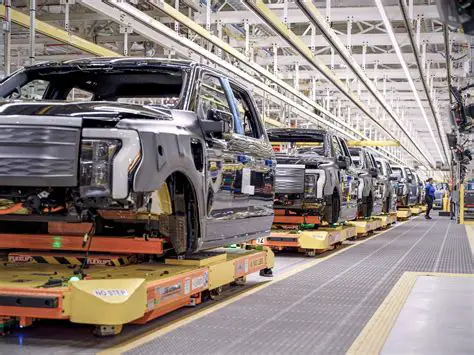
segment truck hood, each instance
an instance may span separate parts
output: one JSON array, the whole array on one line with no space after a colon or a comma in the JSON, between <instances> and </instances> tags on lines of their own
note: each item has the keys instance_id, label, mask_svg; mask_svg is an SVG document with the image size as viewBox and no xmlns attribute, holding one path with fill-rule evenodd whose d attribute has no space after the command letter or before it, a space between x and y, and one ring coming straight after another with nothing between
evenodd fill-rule
<instances>
[{"instance_id":1,"label":"truck hood","mask_svg":"<svg viewBox=\"0 0 474 355\"><path fill-rule=\"evenodd\" d=\"M53 116L80 117L84 119L85 123L91 123L95 121L109 122L109 126L113 126L122 119L139 119L170 120L172 117L171 110L162 107L130 104L123 103L102 101L80 102L50 101L0 101L0 116L17 116L21 115L30 116Z\"/></svg>"},{"instance_id":2,"label":"truck hood","mask_svg":"<svg viewBox=\"0 0 474 355\"><path fill-rule=\"evenodd\" d=\"M326 164L331 162L331 160L323 156L315 154L298 154L292 155L280 154L276 154L277 164L304 164L308 168L318 168L322 164Z\"/></svg>"}]
</instances>

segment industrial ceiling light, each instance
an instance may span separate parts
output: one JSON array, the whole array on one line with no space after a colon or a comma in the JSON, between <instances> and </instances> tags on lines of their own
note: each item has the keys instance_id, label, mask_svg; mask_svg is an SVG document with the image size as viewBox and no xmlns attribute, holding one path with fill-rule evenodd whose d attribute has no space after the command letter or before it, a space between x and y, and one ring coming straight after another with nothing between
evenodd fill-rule
<instances>
[{"instance_id":1,"label":"industrial ceiling light","mask_svg":"<svg viewBox=\"0 0 474 355\"><path fill-rule=\"evenodd\" d=\"M375 0L376 5L382 18L385 28L405 74L416 101L421 111L424 120L428 128L438 153L442 160L443 164L445 163L444 157L438 145L433 131L430 126L430 124L417 90L414 83L400 48L396 39L392 25L386 13L381 0Z\"/></svg>"}]
</instances>

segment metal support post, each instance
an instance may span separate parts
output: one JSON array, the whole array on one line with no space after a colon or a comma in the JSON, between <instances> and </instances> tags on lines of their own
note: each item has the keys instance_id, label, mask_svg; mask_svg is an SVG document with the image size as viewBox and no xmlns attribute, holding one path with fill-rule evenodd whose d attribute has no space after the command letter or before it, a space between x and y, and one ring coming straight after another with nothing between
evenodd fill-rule
<instances>
[{"instance_id":1,"label":"metal support post","mask_svg":"<svg viewBox=\"0 0 474 355\"><path fill-rule=\"evenodd\" d=\"M379 62L377 59L374 63L374 83L375 87L377 87L378 75L378 68Z\"/></svg>"},{"instance_id":2,"label":"metal support post","mask_svg":"<svg viewBox=\"0 0 474 355\"><path fill-rule=\"evenodd\" d=\"M352 24L353 20L352 17L348 17L347 20L347 48L350 54L351 52L352 54Z\"/></svg>"},{"instance_id":3,"label":"metal support post","mask_svg":"<svg viewBox=\"0 0 474 355\"><path fill-rule=\"evenodd\" d=\"M327 91L326 100L326 104L327 104L326 108L329 112L330 108L330 98L331 98L329 89Z\"/></svg>"},{"instance_id":4,"label":"metal support post","mask_svg":"<svg viewBox=\"0 0 474 355\"><path fill-rule=\"evenodd\" d=\"M311 80L312 87L311 88L311 99L314 101L316 101L316 77L312 77Z\"/></svg>"},{"instance_id":5,"label":"metal support post","mask_svg":"<svg viewBox=\"0 0 474 355\"><path fill-rule=\"evenodd\" d=\"M179 33L180 25L180 23L179 22L175 20L174 23L174 28L175 32ZM179 0L175 0L174 4L174 8L178 11L179 11L180 4Z\"/></svg>"},{"instance_id":6,"label":"metal support post","mask_svg":"<svg viewBox=\"0 0 474 355\"><path fill-rule=\"evenodd\" d=\"M386 98L387 84L387 76L385 73L383 76L383 94L384 98Z\"/></svg>"},{"instance_id":7,"label":"metal support post","mask_svg":"<svg viewBox=\"0 0 474 355\"><path fill-rule=\"evenodd\" d=\"M409 18L412 22L413 24L414 16L414 7L413 0L408 0Z\"/></svg>"},{"instance_id":8,"label":"metal support post","mask_svg":"<svg viewBox=\"0 0 474 355\"><path fill-rule=\"evenodd\" d=\"M331 53L331 62L330 67L333 72L335 68L335 52L333 47L332 46L330 47Z\"/></svg>"},{"instance_id":9,"label":"metal support post","mask_svg":"<svg viewBox=\"0 0 474 355\"><path fill-rule=\"evenodd\" d=\"M288 0L283 0L283 20L284 24L288 26Z\"/></svg>"},{"instance_id":10,"label":"metal support post","mask_svg":"<svg viewBox=\"0 0 474 355\"><path fill-rule=\"evenodd\" d=\"M273 43L273 72L276 77L278 74L278 47L277 43Z\"/></svg>"},{"instance_id":11,"label":"metal support post","mask_svg":"<svg viewBox=\"0 0 474 355\"><path fill-rule=\"evenodd\" d=\"M36 0L30 0L30 4L29 11L30 19L29 40L29 64L32 65L35 63L35 46L36 24Z\"/></svg>"},{"instance_id":12,"label":"metal support post","mask_svg":"<svg viewBox=\"0 0 474 355\"><path fill-rule=\"evenodd\" d=\"M331 0L326 0L326 20L330 26L331 23Z\"/></svg>"},{"instance_id":13,"label":"metal support post","mask_svg":"<svg viewBox=\"0 0 474 355\"><path fill-rule=\"evenodd\" d=\"M315 43L316 29L314 25L311 25L311 37L310 48L313 55L315 55L316 48Z\"/></svg>"},{"instance_id":14,"label":"metal support post","mask_svg":"<svg viewBox=\"0 0 474 355\"><path fill-rule=\"evenodd\" d=\"M3 24L4 36L4 68L6 76L10 75L11 71L11 0L5 0L5 20Z\"/></svg>"},{"instance_id":15,"label":"metal support post","mask_svg":"<svg viewBox=\"0 0 474 355\"><path fill-rule=\"evenodd\" d=\"M421 58L421 62L422 70L425 71L426 65L426 55L427 45L426 41L423 41L422 43Z\"/></svg>"},{"instance_id":16,"label":"metal support post","mask_svg":"<svg viewBox=\"0 0 474 355\"><path fill-rule=\"evenodd\" d=\"M68 0L66 0L64 5L65 7L65 17L64 28L66 32L70 35L70 5Z\"/></svg>"},{"instance_id":17,"label":"metal support post","mask_svg":"<svg viewBox=\"0 0 474 355\"><path fill-rule=\"evenodd\" d=\"M210 32L211 26L211 0L206 0L206 30Z\"/></svg>"},{"instance_id":18,"label":"metal support post","mask_svg":"<svg viewBox=\"0 0 474 355\"><path fill-rule=\"evenodd\" d=\"M432 63L432 60L428 60L427 62L426 71L426 79L428 80L430 76L431 67Z\"/></svg>"},{"instance_id":19,"label":"metal support post","mask_svg":"<svg viewBox=\"0 0 474 355\"><path fill-rule=\"evenodd\" d=\"M218 20L217 23L217 35L220 40L222 40L223 34L223 29L222 20ZM219 46L217 49L217 55L220 57L222 57L222 50Z\"/></svg>"},{"instance_id":20,"label":"metal support post","mask_svg":"<svg viewBox=\"0 0 474 355\"><path fill-rule=\"evenodd\" d=\"M416 20L416 34L415 41L418 52L420 49L421 42L420 38L421 28L421 18L418 16Z\"/></svg>"},{"instance_id":21,"label":"metal support post","mask_svg":"<svg viewBox=\"0 0 474 355\"><path fill-rule=\"evenodd\" d=\"M244 22L245 40L245 56L248 58L250 54L250 28L249 23L247 19L245 19Z\"/></svg>"},{"instance_id":22,"label":"metal support post","mask_svg":"<svg viewBox=\"0 0 474 355\"><path fill-rule=\"evenodd\" d=\"M366 58L367 46L367 42L364 41L363 43L362 50L362 68L365 72L366 68Z\"/></svg>"},{"instance_id":23,"label":"metal support post","mask_svg":"<svg viewBox=\"0 0 474 355\"><path fill-rule=\"evenodd\" d=\"M300 63L296 62L294 64L294 71L295 69L294 76L294 86L296 90L299 90L299 64Z\"/></svg>"}]
</instances>

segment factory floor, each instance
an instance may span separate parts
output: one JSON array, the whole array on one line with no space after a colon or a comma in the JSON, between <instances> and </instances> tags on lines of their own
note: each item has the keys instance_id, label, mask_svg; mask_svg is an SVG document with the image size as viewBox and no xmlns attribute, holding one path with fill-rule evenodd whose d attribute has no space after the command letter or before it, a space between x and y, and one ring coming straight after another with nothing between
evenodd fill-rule
<instances>
[{"instance_id":1,"label":"factory floor","mask_svg":"<svg viewBox=\"0 0 474 355\"><path fill-rule=\"evenodd\" d=\"M94 353L163 354L259 353L366 354L422 354L471 353L474 348L474 302L473 258L470 243L474 234L471 228L456 224L448 218L435 216L428 221L421 217L413 218L367 238L345 243L340 249L311 258L295 253L277 253L273 279L252 275L245 286L227 290L217 299L192 308L184 308L157 319L145 325L126 325L120 335L108 338L99 338L92 335L91 327L60 321L41 321L31 327L15 331L0 340L0 354L90 354Z\"/></svg>"}]
</instances>

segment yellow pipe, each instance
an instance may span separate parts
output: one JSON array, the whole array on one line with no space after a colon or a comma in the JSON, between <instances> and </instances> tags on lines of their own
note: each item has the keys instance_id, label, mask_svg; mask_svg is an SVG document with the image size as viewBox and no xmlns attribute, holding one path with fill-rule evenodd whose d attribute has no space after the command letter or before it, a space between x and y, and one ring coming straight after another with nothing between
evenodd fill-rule
<instances>
[{"instance_id":1,"label":"yellow pipe","mask_svg":"<svg viewBox=\"0 0 474 355\"><path fill-rule=\"evenodd\" d=\"M103 57L116 57L122 55L98 45L74 35L68 34L67 32L56 27L48 24L42 21L36 20L36 32L50 38L96 56ZM30 28L30 17L16 10L12 9L10 11L12 24L13 23L25 28ZM5 6L0 4L0 18L5 19Z\"/></svg>"},{"instance_id":2,"label":"yellow pipe","mask_svg":"<svg viewBox=\"0 0 474 355\"><path fill-rule=\"evenodd\" d=\"M351 140L347 142L349 146L358 147L383 147L400 146L400 142L395 140L386 140L382 141L368 140L361 140L357 141L353 140Z\"/></svg>"}]
</instances>

